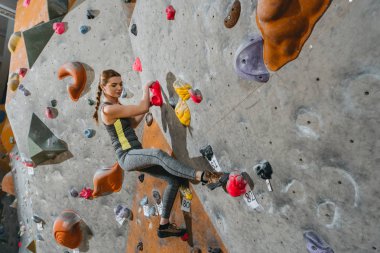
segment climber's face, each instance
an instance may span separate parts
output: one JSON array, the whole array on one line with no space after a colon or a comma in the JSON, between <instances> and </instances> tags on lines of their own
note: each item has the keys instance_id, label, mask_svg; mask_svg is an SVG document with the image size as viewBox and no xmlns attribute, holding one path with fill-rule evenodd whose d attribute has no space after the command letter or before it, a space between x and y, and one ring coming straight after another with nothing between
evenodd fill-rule
<instances>
[{"instance_id":1,"label":"climber's face","mask_svg":"<svg viewBox=\"0 0 380 253\"><path fill-rule=\"evenodd\" d=\"M123 86L121 77L111 77L103 88L103 92L107 95L113 97L117 97L117 98L121 96L123 88Z\"/></svg>"}]
</instances>

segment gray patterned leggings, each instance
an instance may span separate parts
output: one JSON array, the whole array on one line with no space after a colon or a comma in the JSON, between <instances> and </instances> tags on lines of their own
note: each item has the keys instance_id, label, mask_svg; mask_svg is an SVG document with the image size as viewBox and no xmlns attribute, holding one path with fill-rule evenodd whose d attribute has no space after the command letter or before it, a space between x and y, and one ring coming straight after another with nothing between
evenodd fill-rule
<instances>
[{"instance_id":1,"label":"gray patterned leggings","mask_svg":"<svg viewBox=\"0 0 380 253\"><path fill-rule=\"evenodd\" d=\"M185 179L195 180L195 170L181 163L166 153L159 149L133 149L121 155L118 160L120 166L126 171L137 171L144 172L158 178L163 179L168 183L162 198L163 208L161 217L168 219L176 197L179 187Z\"/></svg>"}]
</instances>

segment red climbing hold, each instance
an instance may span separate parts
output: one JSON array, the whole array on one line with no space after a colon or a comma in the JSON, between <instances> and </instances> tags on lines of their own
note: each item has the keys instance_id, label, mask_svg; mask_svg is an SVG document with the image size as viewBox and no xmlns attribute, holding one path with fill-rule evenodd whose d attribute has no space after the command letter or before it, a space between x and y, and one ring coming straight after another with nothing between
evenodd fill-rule
<instances>
[{"instance_id":1,"label":"red climbing hold","mask_svg":"<svg viewBox=\"0 0 380 253\"><path fill-rule=\"evenodd\" d=\"M23 78L24 78L27 72L27 68L20 68L18 73L20 77L21 76Z\"/></svg>"},{"instance_id":2,"label":"red climbing hold","mask_svg":"<svg viewBox=\"0 0 380 253\"><path fill-rule=\"evenodd\" d=\"M162 96L160 83L157 80L150 86L150 90L152 94L152 96L150 100L151 104L157 106L162 106L163 102L163 100Z\"/></svg>"},{"instance_id":3,"label":"red climbing hold","mask_svg":"<svg viewBox=\"0 0 380 253\"><path fill-rule=\"evenodd\" d=\"M30 4L31 0L24 0L23 5L23 7L28 7Z\"/></svg>"},{"instance_id":4,"label":"red climbing hold","mask_svg":"<svg viewBox=\"0 0 380 253\"><path fill-rule=\"evenodd\" d=\"M201 91L198 89L192 90L194 89L190 89L189 92L191 96L191 99L194 101L192 102L199 103L202 101L203 97Z\"/></svg>"},{"instance_id":5,"label":"red climbing hold","mask_svg":"<svg viewBox=\"0 0 380 253\"><path fill-rule=\"evenodd\" d=\"M182 236L181 237L182 242L183 241L187 241L189 237L189 235L190 234L186 233Z\"/></svg>"},{"instance_id":6,"label":"red climbing hold","mask_svg":"<svg viewBox=\"0 0 380 253\"><path fill-rule=\"evenodd\" d=\"M229 179L226 186L227 192L233 197L237 197L243 195L245 192L246 194L246 188L247 182L240 173L239 173L234 172L229 175Z\"/></svg>"},{"instance_id":7,"label":"red climbing hold","mask_svg":"<svg viewBox=\"0 0 380 253\"><path fill-rule=\"evenodd\" d=\"M166 8L167 20L174 20L175 14L176 12L172 5L170 5Z\"/></svg>"},{"instance_id":8,"label":"red climbing hold","mask_svg":"<svg viewBox=\"0 0 380 253\"><path fill-rule=\"evenodd\" d=\"M133 70L138 72L142 72L142 67L141 62L139 57L137 57L133 65Z\"/></svg>"},{"instance_id":9,"label":"red climbing hold","mask_svg":"<svg viewBox=\"0 0 380 253\"><path fill-rule=\"evenodd\" d=\"M93 190L89 188L84 187L81 191L79 195L82 198L88 199L92 199L92 196Z\"/></svg>"},{"instance_id":10,"label":"red climbing hold","mask_svg":"<svg viewBox=\"0 0 380 253\"><path fill-rule=\"evenodd\" d=\"M53 112L54 108L50 107L47 107L45 111L45 116L50 119L54 119L56 117L54 111Z\"/></svg>"},{"instance_id":11,"label":"red climbing hold","mask_svg":"<svg viewBox=\"0 0 380 253\"><path fill-rule=\"evenodd\" d=\"M53 24L53 28L55 31L55 33L59 34L59 35L64 33L65 31L65 24L62 22L56 22L54 23Z\"/></svg>"}]
</instances>

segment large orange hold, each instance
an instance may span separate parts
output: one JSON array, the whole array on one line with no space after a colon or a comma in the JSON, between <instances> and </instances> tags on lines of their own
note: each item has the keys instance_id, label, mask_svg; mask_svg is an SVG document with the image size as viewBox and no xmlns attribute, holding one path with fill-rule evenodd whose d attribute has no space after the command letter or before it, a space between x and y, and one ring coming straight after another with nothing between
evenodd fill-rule
<instances>
[{"instance_id":1,"label":"large orange hold","mask_svg":"<svg viewBox=\"0 0 380 253\"><path fill-rule=\"evenodd\" d=\"M114 192L118 192L121 190L123 181L124 172L117 162L110 168L102 169L98 170L94 176L93 180L94 188L93 197L97 197L106 195L110 194Z\"/></svg>"},{"instance_id":2,"label":"large orange hold","mask_svg":"<svg viewBox=\"0 0 380 253\"><path fill-rule=\"evenodd\" d=\"M258 26L263 36L264 42L264 62L270 70L275 71L279 69L287 63L298 57L303 45L310 35L315 24L327 9L331 0L258 0L256 20Z\"/></svg>"},{"instance_id":3,"label":"large orange hold","mask_svg":"<svg viewBox=\"0 0 380 253\"><path fill-rule=\"evenodd\" d=\"M1 184L2 188L2 192L3 191L9 194L14 196L16 195L15 192L13 177L12 173L10 172L8 172L4 177Z\"/></svg>"},{"instance_id":4,"label":"large orange hold","mask_svg":"<svg viewBox=\"0 0 380 253\"><path fill-rule=\"evenodd\" d=\"M64 210L60 215L55 221L53 227L53 232L55 240L60 244L68 248L73 249L78 248L82 241L83 235L80 226L80 221L81 219L78 214L71 210Z\"/></svg>"},{"instance_id":5,"label":"large orange hold","mask_svg":"<svg viewBox=\"0 0 380 253\"><path fill-rule=\"evenodd\" d=\"M59 68L58 73L58 75L59 81L68 76L72 77L74 81L68 88L68 90L70 97L73 101L77 101L78 100L86 85L87 77L85 69L83 65L79 62L69 62L64 64Z\"/></svg>"}]
</instances>

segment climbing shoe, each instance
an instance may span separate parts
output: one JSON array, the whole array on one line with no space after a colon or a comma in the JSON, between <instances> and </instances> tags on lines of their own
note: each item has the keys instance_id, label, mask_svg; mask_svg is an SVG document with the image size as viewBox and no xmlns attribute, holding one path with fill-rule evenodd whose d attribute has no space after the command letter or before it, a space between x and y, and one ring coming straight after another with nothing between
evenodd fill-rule
<instances>
[{"instance_id":1,"label":"climbing shoe","mask_svg":"<svg viewBox=\"0 0 380 253\"><path fill-rule=\"evenodd\" d=\"M186 229L182 228L177 228L175 224L169 223L165 225L160 225L158 229L157 234L159 238L174 237L179 237L183 236L186 232Z\"/></svg>"},{"instance_id":2,"label":"climbing shoe","mask_svg":"<svg viewBox=\"0 0 380 253\"><path fill-rule=\"evenodd\" d=\"M202 183L206 185L210 190L214 190L214 189L222 186L223 188L227 184L229 176L229 173L205 171L203 176L202 174ZM208 178L207 180L203 180L204 177Z\"/></svg>"}]
</instances>

